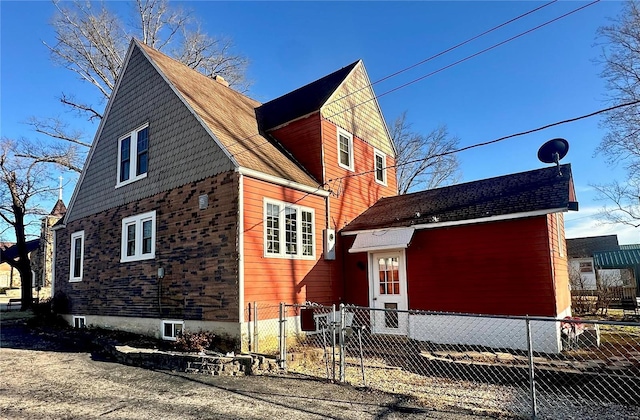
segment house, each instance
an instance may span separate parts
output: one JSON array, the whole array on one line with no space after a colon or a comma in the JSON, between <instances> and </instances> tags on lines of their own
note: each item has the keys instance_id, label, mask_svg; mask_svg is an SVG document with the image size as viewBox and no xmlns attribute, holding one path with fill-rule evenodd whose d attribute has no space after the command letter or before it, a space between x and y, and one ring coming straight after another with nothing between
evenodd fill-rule
<instances>
[{"instance_id":1,"label":"house","mask_svg":"<svg viewBox=\"0 0 640 420\"><path fill-rule=\"evenodd\" d=\"M603 275L599 276L600 286L606 292L605 297L609 299L612 306L620 306L624 308L630 308L637 309L640 304L640 244L629 244L627 245L620 245L618 250L598 251L593 252L593 260L594 268L598 273L619 272L619 277L611 276L607 277Z\"/></svg>"},{"instance_id":2,"label":"house","mask_svg":"<svg viewBox=\"0 0 640 420\"><path fill-rule=\"evenodd\" d=\"M22 282L20 274L17 269L16 269L7 262L18 259L18 251L16 243L8 243L4 242L0 251L0 287L13 288L20 288ZM26 241L27 252L28 251L30 258L40 245L40 238Z\"/></svg>"},{"instance_id":3,"label":"house","mask_svg":"<svg viewBox=\"0 0 640 420\"><path fill-rule=\"evenodd\" d=\"M597 281L597 277L604 279L606 283L617 284L620 282L621 274L619 269L600 269L596 276L596 271L593 258L595 252L608 251L616 251L620 249L618 242L617 235L606 235L604 236L587 237L567 239L567 250L569 261L569 267L573 290L596 290L598 285Z\"/></svg>"},{"instance_id":4,"label":"house","mask_svg":"<svg viewBox=\"0 0 640 420\"><path fill-rule=\"evenodd\" d=\"M570 165L562 165L419 192L381 199L342 230L345 273L345 300L350 303L381 309L420 310L437 312L489 314L500 318L460 317L430 315L386 316L382 311L375 314L371 324L374 333L407 335L411 338L439 343L469 344L526 349L526 340L523 334L511 334L512 327L522 331L522 320L504 318L504 316L531 316L561 318L572 315L564 231L563 212L577 209ZM532 329L539 351L557 352L561 349L559 322L539 322ZM442 328L448 322L456 327Z\"/></svg>"},{"instance_id":5,"label":"house","mask_svg":"<svg viewBox=\"0 0 640 420\"><path fill-rule=\"evenodd\" d=\"M70 324L112 327L174 340L183 329L194 331L205 329L240 337L246 334L247 306L253 302L277 308L278 302L301 303L308 301L329 304L343 300L341 241L335 234L382 197L397 195L394 166L395 150L362 61L358 61L283 96L262 104L228 87L223 78L210 79L151 48L133 40L66 213L54 229L55 259L55 296L67 304L65 317Z\"/></svg>"}]
</instances>

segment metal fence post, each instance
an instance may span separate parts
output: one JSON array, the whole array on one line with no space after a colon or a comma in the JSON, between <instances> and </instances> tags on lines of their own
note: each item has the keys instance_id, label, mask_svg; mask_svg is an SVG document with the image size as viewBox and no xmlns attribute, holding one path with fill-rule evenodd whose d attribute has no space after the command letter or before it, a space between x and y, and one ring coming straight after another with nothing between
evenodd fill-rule
<instances>
[{"instance_id":1,"label":"metal fence post","mask_svg":"<svg viewBox=\"0 0 640 420\"><path fill-rule=\"evenodd\" d=\"M285 322L286 324L285 313L285 303L281 301L279 311L279 344L280 366L281 369L286 369L286 329Z\"/></svg>"},{"instance_id":2,"label":"metal fence post","mask_svg":"<svg viewBox=\"0 0 640 420\"><path fill-rule=\"evenodd\" d=\"M247 332L248 348L249 352L254 352L252 340L253 335L252 326L252 314L253 316L251 302L249 302L248 305L247 312L248 310L247 321Z\"/></svg>"},{"instance_id":3,"label":"metal fence post","mask_svg":"<svg viewBox=\"0 0 640 420\"><path fill-rule=\"evenodd\" d=\"M335 361L336 339L335 335L336 319L336 307L334 303L332 306L331 336L332 350L332 379L334 382L336 378L335 365Z\"/></svg>"},{"instance_id":4,"label":"metal fence post","mask_svg":"<svg viewBox=\"0 0 640 420\"><path fill-rule=\"evenodd\" d=\"M339 366L340 382L345 382L345 336L346 322L345 309L344 304L340 304L340 319L339 342Z\"/></svg>"},{"instance_id":5,"label":"metal fence post","mask_svg":"<svg viewBox=\"0 0 640 420\"><path fill-rule=\"evenodd\" d=\"M537 408L535 380L535 373L534 368L532 336L531 331L530 320L527 315L525 320L526 324L527 341L528 349L529 373L530 393L532 413L532 419L535 420L537 417Z\"/></svg>"},{"instance_id":6,"label":"metal fence post","mask_svg":"<svg viewBox=\"0 0 640 420\"><path fill-rule=\"evenodd\" d=\"M258 322L258 311L257 302L253 301L253 306L254 314L253 319L254 327L253 325L254 343L254 348L253 352L257 352L259 351L259 347L258 343L259 339Z\"/></svg>"}]
</instances>

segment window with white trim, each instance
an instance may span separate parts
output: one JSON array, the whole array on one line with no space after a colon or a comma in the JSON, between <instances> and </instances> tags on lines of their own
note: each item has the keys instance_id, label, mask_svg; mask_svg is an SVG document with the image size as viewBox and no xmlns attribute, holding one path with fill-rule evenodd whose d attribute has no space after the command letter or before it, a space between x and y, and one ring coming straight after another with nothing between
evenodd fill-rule
<instances>
[{"instance_id":1,"label":"window with white trim","mask_svg":"<svg viewBox=\"0 0 640 420\"><path fill-rule=\"evenodd\" d=\"M83 316L73 316L73 322L74 328L86 328L86 318Z\"/></svg>"},{"instance_id":2,"label":"window with white trim","mask_svg":"<svg viewBox=\"0 0 640 420\"><path fill-rule=\"evenodd\" d=\"M76 281L81 281L83 276L84 245L84 231L79 231L71 234L70 255L70 272L69 281L73 282Z\"/></svg>"},{"instance_id":3,"label":"window with white trim","mask_svg":"<svg viewBox=\"0 0 640 420\"><path fill-rule=\"evenodd\" d=\"M374 149L374 162L375 178L378 183L385 185L387 184L386 156L384 153L378 150Z\"/></svg>"},{"instance_id":4,"label":"window with white trim","mask_svg":"<svg viewBox=\"0 0 640 420\"><path fill-rule=\"evenodd\" d=\"M353 142L353 135L342 129L338 128L337 131L338 145L338 162L340 166L346 169L353 171L354 169Z\"/></svg>"},{"instance_id":5,"label":"window with white trim","mask_svg":"<svg viewBox=\"0 0 640 420\"><path fill-rule=\"evenodd\" d=\"M162 339L167 340L175 341L182 333L184 329L184 322L176 320L163 320L162 322L161 331L162 335Z\"/></svg>"},{"instance_id":6,"label":"window with white trim","mask_svg":"<svg viewBox=\"0 0 640 420\"><path fill-rule=\"evenodd\" d=\"M264 234L265 242L265 255L276 257L313 258L315 254L314 243L314 210L307 208L271 200L265 200L264 206L265 222L265 230Z\"/></svg>"},{"instance_id":7,"label":"window with white trim","mask_svg":"<svg viewBox=\"0 0 640 420\"><path fill-rule=\"evenodd\" d=\"M121 262L135 261L151 259L155 258L156 220L156 210L149 212L125 218L122 221L121 256Z\"/></svg>"},{"instance_id":8,"label":"window with white trim","mask_svg":"<svg viewBox=\"0 0 640 420\"><path fill-rule=\"evenodd\" d=\"M118 141L118 163L116 188L146 177L148 169L148 148L149 144L148 137L148 124L145 125L122 137Z\"/></svg>"}]
</instances>

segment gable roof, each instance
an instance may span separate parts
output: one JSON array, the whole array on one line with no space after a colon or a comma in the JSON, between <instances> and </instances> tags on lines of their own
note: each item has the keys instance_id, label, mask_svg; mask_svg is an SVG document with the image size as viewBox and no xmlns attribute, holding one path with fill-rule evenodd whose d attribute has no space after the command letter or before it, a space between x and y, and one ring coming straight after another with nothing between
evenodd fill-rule
<instances>
[{"instance_id":1,"label":"gable roof","mask_svg":"<svg viewBox=\"0 0 640 420\"><path fill-rule=\"evenodd\" d=\"M264 104L257 109L258 116L262 129L266 131L319 110L342 83L360 61L359 60L315 81Z\"/></svg>"},{"instance_id":2,"label":"gable roof","mask_svg":"<svg viewBox=\"0 0 640 420\"><path fill-rule=\"evenodd\" d=\"M595 252L604 251L614 251L620 249L618 242L617 235L607 235L603 236L587 237L566 239L567 249L567 254L569 258L582 258L593 257Z\"/></svg>"},{"instance_id":3,"label":"gable roof","mask_svg":"<svg viewBox=\"0 0 640 420\"><path fill-rule=\"evenodd\" d=\"M245 168L312 187L317 187L319 183L287 155L273 139L265 137L260 133L255 110L260 103L200 73L148 46L137 41L133 41L183 100L193 111L202 123L213 135L237 166Z\"/></svg>"},{"instance_id":4,"label":"gable roof","mask_svg":"<svg viewBox=\"0 0 640 420\"><path fill-rule=\"evenodd\" d=\"M476 219L488 219L492 217L539 212L546 213L569 209L570 197L574 196L570 164L560 165L561 176L556 167L550 167L471 182L409 194L381 199L344 228L343 232L432 224L448 222L468 221Z\"/></svg>"}]
</instances>

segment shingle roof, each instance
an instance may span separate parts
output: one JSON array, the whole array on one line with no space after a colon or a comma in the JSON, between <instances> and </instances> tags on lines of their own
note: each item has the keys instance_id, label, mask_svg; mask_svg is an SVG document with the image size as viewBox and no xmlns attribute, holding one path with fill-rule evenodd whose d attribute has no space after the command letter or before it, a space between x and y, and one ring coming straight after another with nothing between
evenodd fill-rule
<instances>
[{"instance_id":1,"label":"shingle roof","mask_svg":"<svg viewBox=\"0 0 640 420\"><path fill-rule=\"evenodd\" d=\"M61 199L59 199L54 206L50 213L51 216L62 217L64 216L67 210L67 209L64 203Z\"/></svg>"},{"instance_id":2,"label":"shingle roof","mask_svg":"<svg viewBox=\"0 0 640 420\"><path fill-rule=\"evenodd\" d=\"M567 246L567 253L570 258L583 258L592 257L596 251L613 251L619 249L617 235L604 235L606 236L585 237L568 239L566 240Z\"/></svg>"},{"instance_id":3,"label":"shingle roof","mask_svg":"<svg viewBox=\"0 0 640 420\"><path fill-rule=\"evenodd\" d=\"M342 231L353 231L394 227L402 227L423 224L469 220L520 213L557 209L567 209L573 188L570 164L560 166L562 175L559 177L557 167L551 167L466 183L394 197L383 198L346 226Z\"/></svg>"},{"instance_id":4,"label":"shingle roof","mask_svg":"<svg viewBox=\"0 0 640 420\"><path fill-rule=\"evenodd\" d=\"M313 112L319 110L359 62L359 60L345 67L304 86L266 103L259 107L257 111L259 119L262 129L268 130L295 119Z\"/></svg>"},{"instance_id":5,"label":"shingle roof","mask_svg":"<svg viewBox=\"0 0 640 420\"><path fill-rule=\"evenodd\" d=\"M255 109L260 103L222 84L203 75L198 72L139 42L135 44L140 47L211 131L240 166L288 180L315 187L319 185L316 180L279 149L276 142L260 134Z\"/></svg>"}]
</instances>

